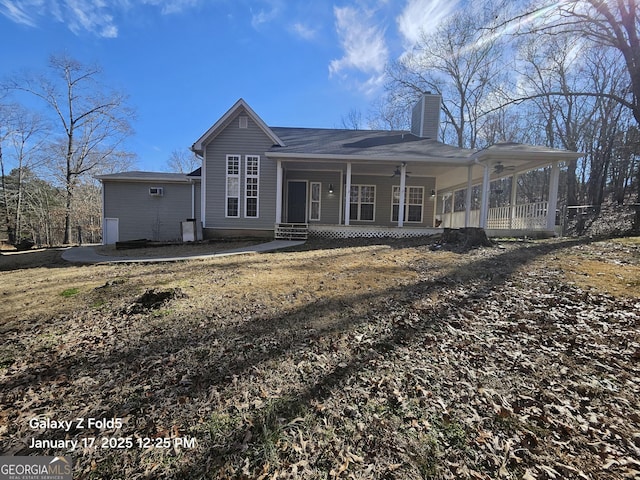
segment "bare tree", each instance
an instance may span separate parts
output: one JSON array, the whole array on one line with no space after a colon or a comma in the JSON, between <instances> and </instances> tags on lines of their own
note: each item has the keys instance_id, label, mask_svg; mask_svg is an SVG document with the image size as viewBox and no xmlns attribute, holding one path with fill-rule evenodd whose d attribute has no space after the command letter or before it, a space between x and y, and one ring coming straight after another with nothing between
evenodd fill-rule
<instances>
[{"instance_id":1,"label":"bare tree","mask_svg":"<svg viewBox=\"0 0 640 480\"><path fill-rule=\"evenodd\" d=\"M612 164L610 175L611 177L611 185L613 192L613 197L617 204L621 205L625 202L634 174L640 163L640 133L637 127L630 125L628 121L623 123L616 138L616 148L614 156L615 160Z\"/></svg>"},{"instance_id":2,"label":"bare tree","mask_svg":"<svg viewBox=\"0 0 640 480\"><path fill-rule=\"evenodd\" d=\"M16 179L16 189L14 197L13 208L15 232L16 242L22 238L24 195L24 180L25 172L37 168L42 158L41 154L43 145L46 139L47 132L45 123L39 114L29 111L18 105L13 105L11 109L9 124L12 131L9 144L12 148L11 151L15 165Z\"/></svg>"},{"instance_id":3,"label":"bare tree","mask_svg":"<svg viewBox=\"0 0 640 480\"><path fill-rule=\"evenodd\" d=\"M640 12L637 0L568 0L560 2L542 1L536 0L528 10L497 27L502 28L507 24L517 35L530 34L552 36L560 34L572 34L576 41L587 41L596 47L620 54L624 64L623 80L625 84L624 88L616 91L596 91L585 89L547 92L543 94L523 95L510 100L509 103L517 103L534 98L552 95L578 97L594 97L602 100L608 99L630 111L638 125L640 125ZM637 200L640 204L640 167L636 171ZM636 230L640 230L640 209L637 209L634 225Z\"/></svg>"},{"instance_id":4,"label":"bare tree","mask_svg":"<svg viewBox=\"0 0 640 480\"><path fill-rule=\"evenodd\" d=\"M406 54L398 61L389 66L387 71L391 81L388 88L394 91L396 98L405 99L405 108L414 103L422 93L431 92L440 94L443 98L442 110L445 118L445 138L447 126L453 129L453 142L460 147L475 148L478 140L478 133L481 127L480 121L492 104L492 85L500 82L504 71L501 67L502 51L501 37L479 27L494 22L498 11L492 4L488 4L482 9L471 7L449 18L434 33L423 32L422 38L412 52Z\"/></svg>"},{"instance_id":5,"label":"bare tree","mask_svg":"<svg viewBox=\"0 0 640 480\"><path fill-rule=\"evenodd\" d=\"M385 130L410 130L410 109L406 102L397 96L394 91L390 90L387 94L374 102L368 115L368 125L370 129Z\"/></svg>"},{"instance_id":6,"label":"bare tree","mask_svg":"<svg viewBox=\"0 0 640 480\"><path fill-rule=\"evenodd\" d=\"M7 127L8 123L7 118L7 109L0 105L0 183L0 188L2 192L3 219L4 227L6 231L9 243L11 244L15 243L15 229L12 224L10 211L9 208L9 197L6 179L5 162L2 149L4 143L11 133L10 129Z\"/></svg>"},{"instance_id":7,"label":"bare tree","mask_svg":"<svg viewBox=\"0 0 640 480\"><path fill-rule=\"evenodd\" d=\"M80 178L95 172L117 159L121 158L118 153L124 139L132 133L129 121L132 117L132 112L126 105L126 99L123 94L107 89L98 82L101 72L100 67L84 65L72 58L63 55L50 57L50 75L38 76L26 76L11 79L6 86L14 91L25 92L42 100L50 113L58 129L58 141L51 146L49 162L59 176L65 191L64 238L62 243L69 244L72 237L72 211L74 190Z\"/></svg>"},{"instance_id":8,"label":"bare tree","mask_svg":"<svg viewBox=\"0 0 640 480\"><path fill-rule=\"evenodd\" d=\"M494 32L509 25L515 35L542 35L555 36L561 34L572 34L575 41L588 40L600 48L610 48L620 53L624 60L628 86L622 93L602 93L587 91L575 91L569 92L574 96L607 97L612 99L631 110L636 121L640 124L640 13L636 0L568 0L560 2L554 2L535 0L527 11L493 27ZM510 99L510 103L517 103L537 97L544 94L533 94ZM544 93L564 96L567 92L557 91Z\"/></svg>"},{"instance_id":9,"label":"bare tree","mask_svg":"<svg viewBox=\"0 0 640 480\"><path fill-rule=\"evenodd\" d=\"M554 148L562 148L572 151L585 150L593 137L597 128L603 128L609 117L602 112L603 102L611 102L610 98L599 99L594 96L575 96L570 93L581 90L616 94L619 90L619 84L614 80L618 71L616 59L595 50L589 45L576 39L574 35L558 34L542 40L536 36L527 37L520 45L521 60L518 72L518 90L531 96L531 103L537 112L531 117L540 119L537 129L545 133L544 144ZM594 157L585 158L568 162L566 180L566 198L568 206L580 204L578 193L577 173L579 162L585 163ZM590 182L599 183L592 174L598 172L598 168L591 168ZM562 92L561 96L554 92Z\"/></svg>"},{"instance_id":10,"label":"bare tree","mask_svg":"<svg viewBox=\"0 0 640 480\"><path fill-rule=\"evenodd\" d=\"M183 173L187 174L192 172L201 166L201 161L190 149L177 150L176 148L171 154L167 161L168 168L173 172Z\"/></svg>"},{"instance_id":11,"label":"bare tree","mask_svg":"<svg viewBox=\"0 0 640 480\"><path fill-rule=\"evenodd\" d=\"M363 128L362 112L355 108L353 108L348 111L346 115L342 115L341 120L342 128L352 130L359 130Z\"/></svg>"}]
</instances>

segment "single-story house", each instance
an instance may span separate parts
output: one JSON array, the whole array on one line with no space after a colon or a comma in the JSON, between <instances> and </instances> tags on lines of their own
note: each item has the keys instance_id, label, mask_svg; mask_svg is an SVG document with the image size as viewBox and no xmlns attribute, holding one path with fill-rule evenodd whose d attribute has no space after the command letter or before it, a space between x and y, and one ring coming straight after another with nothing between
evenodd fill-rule
<instances>
[{"instance_id":1,"label":"single-story house","mask_svg":"<svg viewBox=\"0 0 640 480\"><path fill-rule=\"evenodd\" d=\"M441 103L440 95L425 94L413 108L411 131L389 131L278 127L268 126L242 98L193 143L192 150L202 161L202 167L189 174L145 172L127 172L98 176L103 186L104 243L142 238L157 240L178 240L182 238L181 228L187 220L196 224L197 238L240 236L258 236L276 238L304 238L308 235L338 238L352 236L414 236L439 232L442 227L482 227L495 234L516 234L529 231L554 232L560 163L581 157L579 153L542 147L510 143L497 144L479 151L459 148L437 141ZM546 201L516 206L518 174L545 167L552 166ZM490 181L504 177L512 177L511 205L489 209ZM466 189L465 211L455 211L446 199ZM478 210L472 209L471 186L481 186Z\"/></svg>"}]
</instances>

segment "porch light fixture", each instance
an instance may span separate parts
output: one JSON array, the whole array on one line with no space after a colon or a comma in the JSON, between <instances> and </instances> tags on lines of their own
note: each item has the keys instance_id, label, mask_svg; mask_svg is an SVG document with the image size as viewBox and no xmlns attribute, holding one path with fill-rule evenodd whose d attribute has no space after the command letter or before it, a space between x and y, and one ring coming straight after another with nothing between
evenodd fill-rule
<instances>
[{"instance_id":1,"label":"porch light fixture","mask_svg":"<svg viewBox=\"0 0 640 480\"><path fill-rule=\"evenodd\" d=\"M431 192L431 197L435 197L436 195L436 193L434 189L432 189Z\"/></svg>"},{"instance_id":2,"label":"porch light fixture","mask_svg":"<svg viewBox=\"0 0 640 480\"><path fill-rule=\"evenodd\" d=\"M328 189L328 193L331 194L335 193L334 192L334 188L332 184L330 184Z\"/></svg>"}]
</instances>

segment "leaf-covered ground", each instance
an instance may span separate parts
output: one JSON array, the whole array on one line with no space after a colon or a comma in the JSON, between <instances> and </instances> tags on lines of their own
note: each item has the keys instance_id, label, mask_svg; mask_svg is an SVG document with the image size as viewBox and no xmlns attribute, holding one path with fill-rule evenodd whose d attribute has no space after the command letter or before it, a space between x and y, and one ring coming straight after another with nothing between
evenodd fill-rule
<instances>
[{"instance_id":1,"label":"leaf-covered ground","mask_svg":"<svg viewBox=\"0 0 640 480\"><path fill-rule=\"evenodd\" d=\"M318 478L620 479L640 476L640 243L635 239L598 241L562 239L536 242L509 242L464 253L409 242L372 245L308 245L296 251L156 265L72 266L56 262L0 271L0 453L15 455L69 454L76 461L74 479ZM30 419L72 420L76 418L122 418L123 427L61 430L29 427ZM70 451L29 447L33 439L79 440L95 436L99 445ZM109 439L133 439L132 447L100 448L100 442ZM153 442L140 446L137 439L169 439Z\"/></svg>"}]
</instances>

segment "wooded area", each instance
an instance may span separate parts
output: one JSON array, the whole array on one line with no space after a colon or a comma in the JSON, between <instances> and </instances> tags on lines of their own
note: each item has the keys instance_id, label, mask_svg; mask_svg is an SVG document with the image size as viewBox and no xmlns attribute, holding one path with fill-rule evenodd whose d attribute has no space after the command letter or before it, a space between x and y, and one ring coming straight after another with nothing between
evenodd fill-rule
<instances>
[{"instance_id":1,"label":"wooded area","mask_svg":"<svg viewBox=\"0 0 640 480\"><path fill-rule=\"evenodd\" d=\"M441 140L464 148L483 148L499 142L519 142L583 152L583 158L565 165L560 186L560 206L640 203L639 134L640 51L638 6L635 0L613 1L586 0L555 3L533 1L522 14L522 2L484 2L459 12L433 32L424 32L416 48L388 67L387 93L368 118L372 128L407 128L409 107L424 92L437 92L443 96ZM547 192L548 171L531 172L518 179L519 201L532 202L543 200L532 196L536 192ZM493 183L491 206L503 205L509 202L511 180ZM465 198L461 191L457 204ZM351 112L347 120L358 117ZM636 216L636 229L640 221Z\"/></svg>"},{"instance_id":2,"label":"wooded area","mask_svg":"<svg viewBox=\"0 0 640 480\"><path fill-rule=\"evenodd\" d=\"M564 165L559 197L560 211L573 215L572 206L629 205L630 212L640 201L640 20L636 0L612 1L587 0L560 2L508 2L495 0L470 6L450 17L434 31L424 32L415 48L388 66L386 92L369 115L369 128L400 129L408 128L410 107L422 93L430 91L443 95L441 141L462 147L481 148L500 142L518 142L584 152L582 159ZM15 76L5 80L0 91L0 210L1 216L0 239L15 244L23 240L46 245L76 242L78 226L89 242L100 240L100 193L94 175L121 170L130 164L133 157L122 149L122 142L131 132L132 112L127 108L125 96L100 84L100 68L83 65L68 57L53 57L48 74ZM548 171L536 171L518 177L519 202L539 202L535 192L547 192ZM490 206L506 205L510 199L511 182L508 178L492 183ZM362 114L352 109L343 121L346 128L363 128ZM177 167L193 159L176 149L168 163ZM640 228L640 210L636 208L635 229ZM458 205L465 197L462 191L453 201Z\"/></svg>"},{"instance_id":3,"label":"wooded area","mask_svg":"<svg viewBox=\"0 0 640 480\"><path fill-rule=\"evenodd\" d=\"M122 150L122 141L132 133L129 122L133 114L126 104L126 97L100 84L100 67L84 65L67 56L50 56L49 73L44 75L24 74L6 79L2 85L3 100L0 104L0 205L2 209L2 226L0 238L13 245L52 245L99 241L101 237L101 195L99 186L93 177L98 174L121 170L129 165L132 155ZM32 110L19 103L19 101L34 106Z\"/></svg>"}]
</instances>

